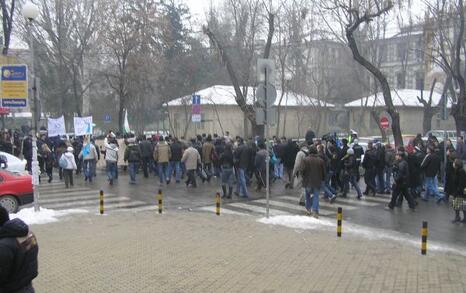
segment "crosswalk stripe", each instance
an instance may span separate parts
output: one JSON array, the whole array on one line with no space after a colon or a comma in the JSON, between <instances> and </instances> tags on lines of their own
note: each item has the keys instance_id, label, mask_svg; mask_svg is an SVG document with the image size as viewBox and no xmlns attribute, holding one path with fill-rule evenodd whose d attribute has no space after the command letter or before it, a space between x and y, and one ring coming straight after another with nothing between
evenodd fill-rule
<instances>
[{"instance_id":1,"label":"crosswalk stripe","mask_svg":"<svg viewBox=\"0 0 466 293\"><path fill-rule=\"evenodd\" d=\"M269 200L270 205L281 207L293 210L299 212L304 212L304 208L296 204L292 204L274 200ZM335 213L335 211L329 211L326 209L322 209L320 208L321 204L319 201L319 214L326 216L331 215ZM255 200L252 202L258 202L264 204L266 204L266 199L261 199L259 200Z\"/></svg>"},{"instance_id":2,"label":"crosswalk stripe","mask_svg":"<svg viewBox=\"0 0 466 293\"><path fill-rule=\"evenodd\" d=\"M248 210L255 213L264 214L266 213L265 207L260 207L248 204L237 202L239 203L232 203L227 205L240 208L246 210ZM269 211L270 215L274 216L283 215L290 215L290 213L275 209L270 209Z\"/></svg>"},{"instance_id":3,"label":"crosswalk stripe","mask_svg":"<svg viewBox=\"0 0 466 293\"><path fill-rule=\"evenodd\" d=\"M243 216L247 216L248 214L243 213L239 212L223 207L221 209L221 213L228 214L239 215ZM199 210L208 212L215 213L215 206L206 206L198 208Z\"/></svg>"},{"instance_id":4,"label":"crosswalk stripe","mask_svg":"<svg viewBox=\"0 0 466 293\"><path fill-rule=\"evenodd\" d=\"M319 207L324 207L328 209L329 208L335 210L339 207L341 207L347 210L353 210L357 209L357 207L343 204L339 203L335 203L333 204L321 201L320 199L319 201ZM288 196L280 196L279 198L287 199L292 200L296 200L296 197ZM338 202L338 197L337 200Z\"/></svg>"},{"instance_id":5,"label":"crosswalk stripe","mask_svg":"<svg viewBox=\"0 0 466 293\"><path fill-rule=\"evenodd\" d=\"M91 194L76 196L71 196L65 195L62 197L48 198L42 198L40 201L41 204L48 204L62 202L66 202L82 200L90 199L94 197L95 199L99 199L99 195L94 192ZM110 198L117 197L117 195L111 194L107 194L106 193L105 198Z\"/></svg>"},{"instance_id":6,"label":"crosswalk stripe","mask_svg":"<svg viewBox=\"0 0 466 293\"><path fill-rule=\"evenodd\" d=\"M82 207L87 205L90 206L95 205L97 208L99 204L99 199L97 198L94 200L87 200L75 202L57 203L44 205L45 207L53 209L54 208L61 208L78 207ZM108 203L111 203L125 201L129 202L131 198L125 197L117 197L115 198L111 198L104 201L104 206L107 206Z\"/></svg>"},{"instance_id":7,"label":"crosswalk stripe","mask_svg":"<svg viewBox=\"0 0 466 293\"><path fill-rule=\"evenodd\" d=\"M357 200L355 197L354 199L350 198L344 198L338 197L336 200L335 204L337 204L341 202L353 204L370 207L379 205L378 203L368 202L364 200Z\"/></svg>"},{"instance_id":8,"label":"crosswalk stripe","mask_svg":"<svg viewBox=\"0 0 466 293\"><path fill-rule=\"evenodd\" d=\"M70 197L74 195L78 195L93 194L97 196L99 196L99 191L87 189L84 189L80 190L72 190L74 191L66 190L58 190L53 192L40 190L41 197L47 198L58 197Z\"/></svg>"},{"instance_id":9,"label":"crosswalk stripe","mask_svg":"<svg viewBox=\"0 0 466 293\"><path fill-rule=\"evenodd\" d=\"M384 203L388 203L392 200L388 198L376 197L365 197L364 200L370 202Z\"/></svg>"},{"instance_id":10,"label":"crosswalk stripe","mask_svg":"<svg viewBox=\"0 0 466 293\"><path fill-rule=\"evenodd\" d=\"M63 186L59 187L39 187L39 190L48 191L66 190L66 191L83 190L88 190L92 188L84 187L78 187L66 188L64 184Z\"/></svg>"}]
</instances>

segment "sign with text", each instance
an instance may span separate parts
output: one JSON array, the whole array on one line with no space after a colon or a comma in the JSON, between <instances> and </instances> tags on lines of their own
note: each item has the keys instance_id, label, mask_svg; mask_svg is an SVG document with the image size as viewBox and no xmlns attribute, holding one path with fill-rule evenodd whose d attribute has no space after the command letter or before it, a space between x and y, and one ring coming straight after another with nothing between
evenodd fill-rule
<instances>
[{"instance_id":1,"label":"sign with text","mask_svg":"<svg viewBox=\"0 0 466 293\"><path fill-rule=\"evenodd\" d=\"M199 95L193 95L192 98L192 122L196 123L200 123L202 119L201 114L201 96Z\"/></svg>"},{"instance_id":2,"label":"sign with text","mask_svg":"<svg viewBox=\"0 0 466 293\"><path fill-rule=\"evenodd\" d=\"M0 95L2 99L1 107L23 108L27 106L28 94L28 70L26 65L6 65L1 67L0 88Z\"/></svg>"},{"instance_id":3,"label":"sign with text","mask_svg":"<svg viewBox=\"0 0 466 293\"><path fill-rule=\"evenodd\" d=\"M64 116L63 115L60 117L55 119L53 118L48 118L47 121L48 135L49 137L53 137L63 135L67 134L66 133Z\"/></svg>"},{"instance_id":4,"label":"sign with text","mask_svg":"<svg viewBox=\"0 0 466 293\"><path fill-rule=\"evenodd\" d=\"M93 131L93 121L92 116L88 116L86 117L74 117L74 125L75 135L78 136L91 135Z\"/></svg>"}]
</instances>

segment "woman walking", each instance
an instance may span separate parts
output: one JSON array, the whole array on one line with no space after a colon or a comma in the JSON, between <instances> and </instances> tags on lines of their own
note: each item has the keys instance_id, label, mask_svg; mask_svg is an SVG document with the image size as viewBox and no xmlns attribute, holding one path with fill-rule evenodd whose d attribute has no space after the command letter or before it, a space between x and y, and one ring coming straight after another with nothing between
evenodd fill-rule
<instances>
[{"instance_id":1,"label":"woman walking","mask_svg":"<svg viewBox=\"0 0 466 293\"><path fill-rule=\"evenodd\" d=\"M455 212L455 219L451 222L456 223L460 222L466 223L466 209L465 202L466 196L465 192L466 184L466 172L463 167L463 162L459 159L455 159L453 166L454 169L452 179L452 185L454 186L453 201L453 208ZM461 222L460 215L460 211L463 211L463 219Z\"/></svg>"}]
</instances>

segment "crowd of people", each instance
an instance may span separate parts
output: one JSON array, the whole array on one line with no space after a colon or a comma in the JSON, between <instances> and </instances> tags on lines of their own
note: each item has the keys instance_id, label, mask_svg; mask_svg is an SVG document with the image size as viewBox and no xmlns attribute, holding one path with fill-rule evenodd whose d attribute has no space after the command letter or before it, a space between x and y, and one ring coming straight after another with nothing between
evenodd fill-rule
<instances>
[{"instance_id":1,"label":"crowd of people","mask_svg":"<svg viewBox=\"0 0 466 293\"><path fill-rule=\"evenodd\" d=\"M203 134L189 140L180 139L172 136L124 137L125 148L123 161L127 162L130 184L135 184L138 172L147 178L153 173L157 176L160 184L180 183L183 178L187 187L197 188L199 179L204 183L215 177L220 181L224 198L231 198L234 192L237 197L250 198L250 188L254 182L256 191L260 191L266 186L267 158L270 163L270 181L273 185L278 179L289 189L302 190L301 203L309 214L318 217L319 211L319 193L323 191L324 199L333 202L339 197L347 197L351 187L359 200L364 195L391 194L392 198L386 209L391 210L402 205L404 197L410 209L415 210L418 199L428 201L432 198L438 203L451 201L455 211L454 223L460 221L460 210L464 221L466 177L463 166L466 160L466 149L463 138L459 137L455 147L450 140L440 142L433 136L426 141L419 135L404 147L395 148L390 144L384 144L380 141L369 141L365 150L359 143L355 134L341 140L332 134L319 139L309 130L304 141L300 142L284 137L273 137L272 141L267 142L258 137L249 140L238 136L234 138L227 132L224 136ZM103 157L106 163L107 180L111 186L118 177L119 143L115 134L109 130L101 147L88 137L78 137L68 141L43 135L38 138L39 163L41 170L51 182L53 168L58 168L60 179L64 179L66 187L73 187L73 173L83 173L85 181L92 182L96 174L96 163ZM30 135L23 140L20 148L30 170L32 156ZM12 147L5 142L14 141L4 132L0 145L1 150L18 155L18 147ZM439 191L439 179L444 187L443 193ZM364 181L364 192L360 187L361 177Z\"/></svg>"}]
</instances>

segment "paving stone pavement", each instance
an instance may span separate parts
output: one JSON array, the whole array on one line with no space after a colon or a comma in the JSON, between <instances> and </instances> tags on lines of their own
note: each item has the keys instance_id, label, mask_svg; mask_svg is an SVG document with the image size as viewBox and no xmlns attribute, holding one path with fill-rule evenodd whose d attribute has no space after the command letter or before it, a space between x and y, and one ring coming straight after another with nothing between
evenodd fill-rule
<instances>
[{"instance_id":1,"label":"paving stone pavement","mask_svg":"<svg viewBox=\"0 0 466 293\"><path fill-rule=\"evenodd\" d=\"M420 256L420 249L389 241L370 241L366 239L345 235L338 240L336 234L323 231L299 230L259 223L255 217L245 217L234 215L217 215L207 213L172 211L159 215L152 211L136 213L118 213L102 216L90 214L69 217L56 223L32 226L40 244L39 275L33 284L37 292L261 292L265 293L280 292L466 292L466 258L458 255L429 251L427 256Z\"/></svg>"}]
</instances>

